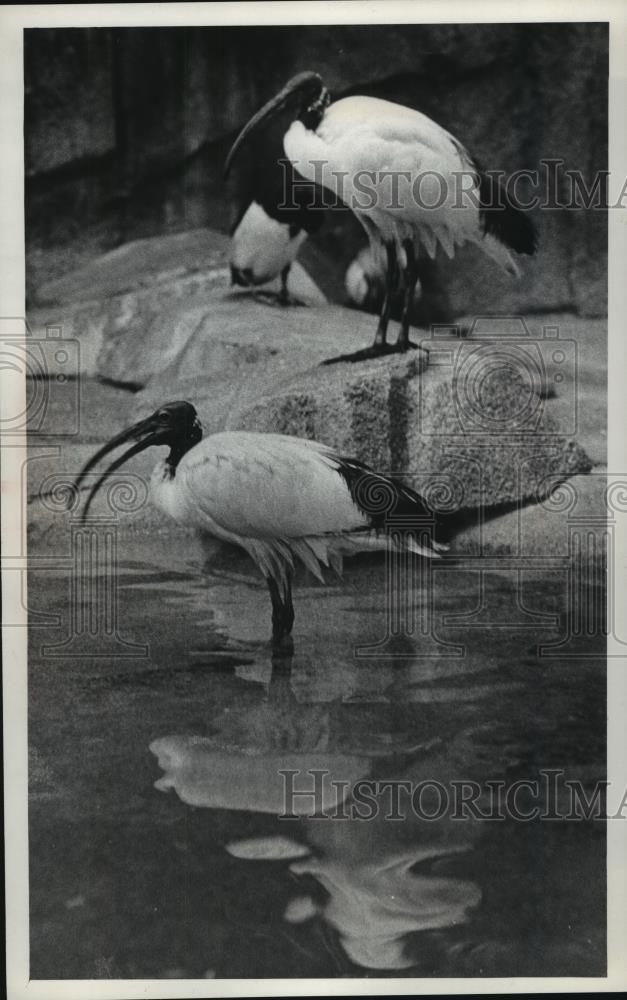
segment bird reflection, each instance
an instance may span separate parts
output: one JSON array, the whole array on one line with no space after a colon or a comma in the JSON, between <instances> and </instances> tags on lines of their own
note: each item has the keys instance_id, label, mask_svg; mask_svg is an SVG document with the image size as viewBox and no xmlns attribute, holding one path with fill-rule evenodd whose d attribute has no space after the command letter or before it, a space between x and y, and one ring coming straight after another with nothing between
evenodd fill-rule
<instances>
[{"instance_id":1,"label":"bird reflection","mask_svg":"<svg viewBox=\"0 0 627 1000\"><path fill-rule=\"evenodd\" d=\"M434 861L469 851L479 833L469 820L452 822L447 816L429 823L408 815L402 823L389 821L384 793L379 794L379 810L369 823L350 815L356 782L373 773L386 773L386 764L367 756L314 748L304 749L301 731L301 749L290 747L278 751L273 744L262 748L224 752L210 740L193 737L163 737L150 745L165 773L155 784L161 790L174 789L182 800L190 805L284 815L286 808L285 784L280 771L294 771L290 808L299 819L296 827L290 824L289 835L254 837L229 842L225 847L232 856L250 860L288 861L298 889L283 912L286 925L320 920L335 932L345 957L360 967L378 969L404 969L418 963L411 944L414 932L452 927L465 923L482 896L477 885L468 879L440 874L432 868ZM414 784L428 780L449 781L467 750L462 741L457 748L407 759L394 777ZM280 663L272 672L270 706L266 705L266 720L279 718L279 707L291 704L288 664ZM315 768L326 772L312 817L311 772ZM309 887L313 876L325 894L326 901L313 900Z\"/></svg>"},{"instance_id":2,"label":"bird reflection","mask_svg":"<svg viewBox=\"0 0 627 1000\"><path fill-rule=\"evenodd\" d=\"M349 958L356 964L371 968L390 969L406 968L416 963L416 957L406 950L405 935L410 932L454 926L466 922L468 911L479 903L481 896L479 888L470 881L439 876L414 875L411 870L414 865L447 853L436 847L416 848L396 855L392 853L354 867L347 858L310 858L290 864L290 870L296 874L312 874L329 893L329 899L319 912L339 933L341 944Z\"/></svg>"}]
</instances>

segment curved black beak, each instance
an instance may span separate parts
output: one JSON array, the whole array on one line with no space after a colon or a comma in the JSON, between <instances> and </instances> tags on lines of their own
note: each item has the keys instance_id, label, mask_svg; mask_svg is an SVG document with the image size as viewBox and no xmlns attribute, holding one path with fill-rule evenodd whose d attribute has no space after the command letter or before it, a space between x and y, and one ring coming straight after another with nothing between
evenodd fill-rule
<instances>
[{"instance_id":1,"label":"curved black beak","mask_svg":"<svg viewBox=\"0 0 627 1000\"><path fill-rule=\"evenodd\" d=\"M109 465L93 485L81 514L81 523L85 520L92 502L98 490L106 478L131 458L152 445L167 443L168 429L157 422L153 416L138 423L117 435L95 453L85 465L77 477L74 484L77 491L85 477L101 460L112 451L129 441L136 441L131 447Z\"/></svg>"},{"instance_id":2,"label":"curved black beak","mask_svg":"<svg viewBox=\"0 0 627 1000\"><path fill-rule=\"evenodd\" d=\"M302 98L307 94L315 93L315 89L322 90L323 86L321 77L315 72L307 71L294 76L284 87L259 110L252 117L239 133L226 158L224 170L224 180L228 177L235 156L249 134L265 121L273 117L292 101L296 104L302 103Z\"/></svg>"}]
</instances>

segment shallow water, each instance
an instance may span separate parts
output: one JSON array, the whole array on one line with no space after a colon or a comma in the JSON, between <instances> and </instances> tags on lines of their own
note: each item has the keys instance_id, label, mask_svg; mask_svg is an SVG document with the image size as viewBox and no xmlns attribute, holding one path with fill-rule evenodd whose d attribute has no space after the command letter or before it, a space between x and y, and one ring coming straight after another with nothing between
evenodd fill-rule
<instances>
[{"instance_id":1,"label":"shallow water","mask_svg":"<svg viewBox=\"0 0 627 1000\"><path fill-rule=\"evenodd\" d=\"M384 560L359 558L348 565L345 577L322 588L304 577L297 582L294 656L273 656L268 642L270 602L245 561L226 553L216 574L199 574L195 544L162 541L158 561L149 562L146 542L125 543L118 579L118 621L105 637L88 615L94 592L79 593L81 635L62 646L69 633L70 569L66 566L31 571L28 599L34 626L43 611L60 616L57 624L31 627L30 688L31 978L239 977L424 975L431 976L602 975L605 970L605 836L600 820L565 819L572 807L562 779L578 780L589 791L605 771L605 673L601 599L590 604L590 632L539 657L538 646L558 643L566 627L563 573L484 572L445 559L428 580L417 576L408 619L395 637L388 638ZM489 782L548 781L546 769L560 771L554 819L491 818L453 814L454 782L473 781L482 790L477 809L490 813ZM397 782L399 818L389 818L391 786L371 796L370 818L357 818L355 783L360 779ZM291 798L297 818L282 818L287 778L280 771L298 772L296 790L311 790L309 768L328 772L318 799ZM536 805L533 788L522 789L515 803L522 812ZM418 786L425 792L415 808L410 795Z\"/></svg>"}]
</instances>

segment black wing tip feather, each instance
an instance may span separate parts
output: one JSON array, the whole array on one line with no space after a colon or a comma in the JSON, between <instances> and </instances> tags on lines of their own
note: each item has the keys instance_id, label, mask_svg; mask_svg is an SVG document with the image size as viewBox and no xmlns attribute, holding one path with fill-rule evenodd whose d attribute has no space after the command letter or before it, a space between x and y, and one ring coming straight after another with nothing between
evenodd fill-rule
<instances>
[{"instance_id":1,"label":"black wing tip feather","mask_svg":"<svg viewBox=\"0 0 627 1000\"><path fill-rule=\"evenodd\" d=\"M285 173L278 162L270 162L265 173L261 171L255 183L255 198L260 203L266 214L279 223L296 227L311 235L319 230L325 219L325 204L323 190L304 179L289 162Z\"/></svg>"},{"instance_id":2,"label":"black wing tip feather","mask_svg":"<svg viewBox=\"0 0 627 1000\"><path fill-rule=\"evenodd\" d=\"M496 184L489 175L479 170L479 186L480 212L485 232L490 233L511 249L522 254L532 255L536 252L538 245L537 231L528 211L515 204L499 180Z\"/></svg>"},{"instance_id":3,"label":"black wing tip feather","mask_svg":"<svg viewBox=\"0 0 627 1000\"><path fill-rule=\"evenodd\" d=\"M337 467L338 472L346 484L354 503L367 519L372 529L379 531L385 529L387 518L400 519L407 518L408 527L418 524L422 527L432 528L435 543L439 545L438 535L441 527L441 522L437 512L433 511L422 496L410 488L396 482L392 479L376 473L366 465L357 460L341 458Z\"/></svg>"}]
</instances>

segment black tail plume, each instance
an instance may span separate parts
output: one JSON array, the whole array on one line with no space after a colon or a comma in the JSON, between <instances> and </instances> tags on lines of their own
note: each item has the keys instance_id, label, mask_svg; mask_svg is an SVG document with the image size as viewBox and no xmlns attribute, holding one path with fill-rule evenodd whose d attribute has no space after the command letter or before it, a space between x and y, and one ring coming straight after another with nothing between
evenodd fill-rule
<instances>
[{"instance_id":1,"label":"black tail plume","mask_svg":"<svg viewBox=\"0 0 627 1000\"><path fill-rule=\"evenodd\" d=\"M528 211L522 209L511 199L506 189L499 179L478 170L479 182L480 216L483 221L485 232L490 233L511 249L519 253L531 255L536 251L538 243L536 230Z\"/></svg>"}]
</instances>

